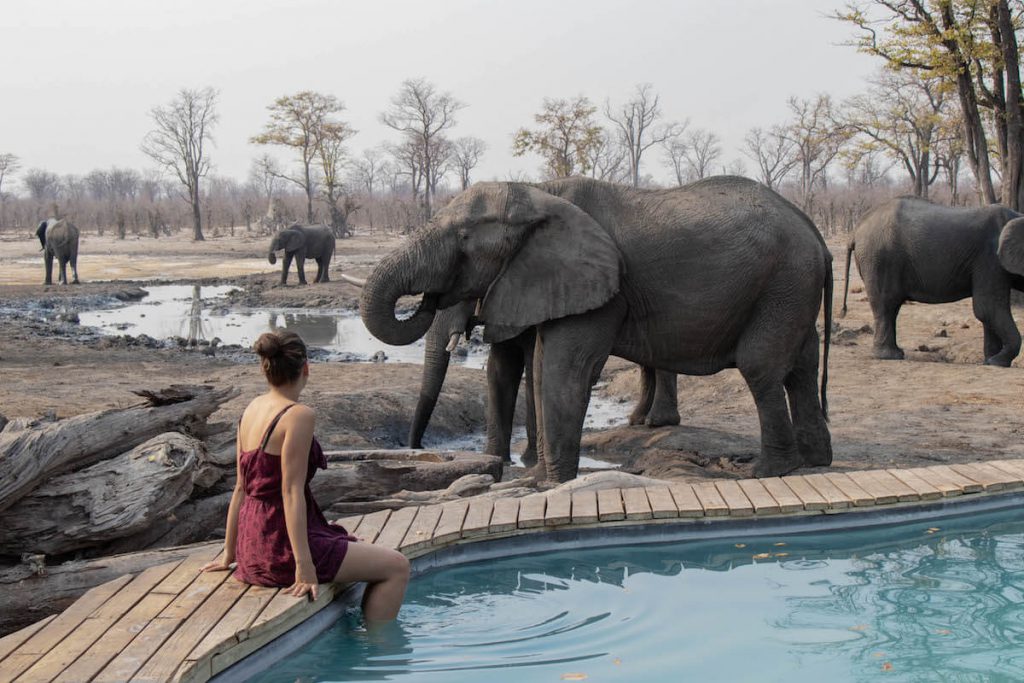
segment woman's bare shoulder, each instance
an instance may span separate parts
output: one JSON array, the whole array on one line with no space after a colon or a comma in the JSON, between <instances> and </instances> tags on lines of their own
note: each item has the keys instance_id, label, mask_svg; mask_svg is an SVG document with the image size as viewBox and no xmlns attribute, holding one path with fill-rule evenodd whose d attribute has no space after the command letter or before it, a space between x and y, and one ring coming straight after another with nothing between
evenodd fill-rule
<instances>
[{"instance_id":1,"label":"woman's bare shoulder","mask_svg":"<svg viewBox=\"0 0 1024 683\"><path fill-rule=\"evenodd\" d=\"M295 403L285 414L283 420L287 420L289 424L298 427L312 427L315 423L315 410L307 405Z\"/></svg>"}]
</instances>

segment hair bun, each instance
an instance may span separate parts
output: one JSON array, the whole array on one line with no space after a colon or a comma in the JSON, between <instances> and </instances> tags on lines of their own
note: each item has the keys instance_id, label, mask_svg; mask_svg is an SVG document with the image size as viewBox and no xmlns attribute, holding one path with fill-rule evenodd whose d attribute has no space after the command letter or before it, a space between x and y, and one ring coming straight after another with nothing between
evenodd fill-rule
<instances>
[{"instance_id":1,"label":"hair bun","mask_svg":"<svg viewBox=\"0 0 1024 683\"><path fill-rule=\"evenodd\" d=\"M281 351L281 346L279 338L275 333L268 332L260 335L254 345L255 352L260 356L264 358L272 358L278 355Z\"/></svg>"}]
</instances>

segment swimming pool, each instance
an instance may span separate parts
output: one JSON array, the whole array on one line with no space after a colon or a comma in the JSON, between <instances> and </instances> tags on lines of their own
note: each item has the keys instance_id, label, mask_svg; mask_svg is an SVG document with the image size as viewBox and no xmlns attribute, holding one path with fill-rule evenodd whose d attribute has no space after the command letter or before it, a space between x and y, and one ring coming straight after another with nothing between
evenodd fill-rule
<instances>
[{"instance_id":1,"label":"swimming pool","mask_svg":"<svg viewBox=\"0 0 1024 683\"><path fill-rule=\"evenodd\" d=\"M669 680L778 681L829 680L991 681L1024 679L1024 522L1016 512L999 512L868 530L752 537L735 539L539 553L441 569L414 578L397 624L373 635L360 629L357 612L348 615L312 642L264 672L258 681L626 681Z\"/></svg>"}]
</instances>

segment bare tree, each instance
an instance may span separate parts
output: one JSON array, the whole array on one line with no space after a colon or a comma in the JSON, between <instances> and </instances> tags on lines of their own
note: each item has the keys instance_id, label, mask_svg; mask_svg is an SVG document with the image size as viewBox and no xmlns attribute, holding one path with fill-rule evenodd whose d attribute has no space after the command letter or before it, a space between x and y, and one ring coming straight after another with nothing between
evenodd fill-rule
<instances>
[{"instance_id":1,"label":"bare tree","mask_svg":"<svg viewBox=\"0 0 1024 683\"><path fill-rule=\"evenodd\" d=\"M434 185L440 165L434 155L441 150L436 140L456 123L455 114L465 106L449 93L439 93L434 85L423 78L404 80L397 94L392 98L390 107L379 117L383 123L415 143L418 148L420 175L424 182L424 207L427 220L432 216L432 200L436 189Z\"/></svg>"},{"instance_id":2,"label":"bare tree","mask_svg":"<svg viewBox=\"0 0 1024 683\"><path fill-rule=\"evenodd\" d=\"M372 232L374 225L374 201L376 192L384 182L389 170L389 165L380 148L365 149L360 157L351 164L351 171L353 182L359 186L366 194L367 199L365 208L369 228Z\"/></svg>"},{"instance_id":3,"label":"bare tree","mask_svg":"<svg viewBox=\"0 0 1024 683\"><path fill-rule=\"evenodd\" d=\"M721 157L722 151L718 134L702 129L695 129L686 134L686 144L683 153L691 176L699 180L708 176L716 161Z\"/></svg>"},{"instance_id":4,"label":"bare tree","mask_svg":"<svg viewBox=\"0 0 1024 683\"><path fill-rule=\"evenodd\" d=\"M602 130L594 143L585 149L586 159L589 169L589 175L594 178L611 182L631 182L632 175L627 158L627 152L625 148L617 139L616 135L610 131Z\"/></svg>"},{"instance_id":5,"label":"bare tree","mask_svg":"<svg viewBox=\"0 0 1024 683\"><path fill-rule=\"evenodd\" d=\"M770 188L777 189L780 184L796 165L797 160L793 153L793 144L778 126L774 126L766 131L758 127L752 128L745 137L742 153L757 164L759 179Z\"/></svg>"},{"instance_id":6,"label":"bare tree","mask_svg":"<svg viewBox=\"0 0 1024 683\"><path fill-rule=\"evenodd\" d=\"M3 183L6 178L13 175L16 171L20 169L20 162L19 157L12 153L0 153L0 201L2 201L3 195Z\"/></svg>"},{"instance_id":7,"label":"bare tree","mask_svg":"<svg viewBox=\"0 0 1024 683\"><path fill-rule=\"evenodd\" d=\"M844 143L849 136L849 132L842 126L836 124L831 98L823 93L812 100L801 100L793 96L787 101L794 118L784 129L784 135L793 145L793 151L797 161L796 167L799 171L799 204L806 213L812 214L815 188L826 186L828 167L840 152Z\"/></svg>"},{"instance_id":8,"label":"bare tree","mask_svg":"<svg viewBox=\"0 0 1024 683\"><path fill-rule=\"evenodd\" d=\"M681 134L686 124L670 123L655 128L656 121L661 118L660 97L654 92L651 84L645 83L636 85L633 97L616 110L611 106L610 101L606 101L605 114L615 125L619 141L628 158L629 170L629 181L635 189L639 185L641 160L644 153L649 149Z\"/></svg>"},{"instance_id":9,"label":"bare tree","mask_svg":"<svg viewBox=\"0 0 1024 683\"><path fill-rule=\"evenodd\" d=\"M454 162L458 171L462 190L468 189L471 183L470 173L476 166L487 147L484 141L475 137L460 137L454 141L453 154Z\"/></svg>"},{"instance_id":10,"label":"bare tree","mask_svg":"<svg viewBox=\"0 0 1024 683\"><path fill-rule=\"evenodd\" d=\"M677 137L666 140L663 144L666 161L673 173L677 186L681 187L687 183L687 143L681 139Z\"/></svg>"},{"instance_id":11,"label":"bare tree","mask_svg":"<svg viewBox=\"0 0 1024 683\"><path fill-rule=\"evenodd\" d=\"M316 152L322 177L323 197L327 205L332 229L338 237L345 237L352 234L348 224L348 216L356 207L354 201L345 194L343 181L347 152L344 142L357 132L341 121L326 122L317 129Z\"/></svg>"},{"instance_id":12,"label":"bare tree","mask_svg":"<svg viewBox=\"0 0 1024 683\"><path fill-rule=\"evenodd\" d=\"M22 183L28 192L31 199L37 203L52 202L58 199L61 189L60 177L53 173L42 169L34 168L25 172L22 179Z\"/></svg>"},{"instance_id":13,"label":"bare tree","mask_svg":"<svg viewBox=\"0 0 1024 683\"><path fill-rule=\"evenodd\" d=\"M275 195L279 190L282 182L282 172L276 159L268 154L264 154L252 161L249 173L250 182L257 188L265 199L268 208Z\"/></svg>"},{"instance_id":14,"label":"bare tree","mask_svg":"<svg viewBox=\"0 0 1024 683\"><path fill-rule=\"evenodd\" d=\"M168 105L155 107L151 112L156 128L147 134L141 146L142 151L164 169L173 172L186 191L186 199L192 208L193 226L193 239L199 241L203 240L200 198L200 181L209 171L210 163L206 153L206 142L213 142L212 129L219 119L216 109L217 91L210 86L200 90L182 89Z\"/></svg>"}]
</instances>

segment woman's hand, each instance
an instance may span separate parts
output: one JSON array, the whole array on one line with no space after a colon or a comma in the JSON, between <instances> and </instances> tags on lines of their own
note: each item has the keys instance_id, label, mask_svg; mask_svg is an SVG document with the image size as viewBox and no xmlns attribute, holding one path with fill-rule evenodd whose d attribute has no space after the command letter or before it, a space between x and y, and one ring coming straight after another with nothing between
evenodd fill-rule
<instances>
[{"instance_id":1,"label":"woman's hand","mask_svg":"<svg viewBox=\"0 0 1024 683\"><path fill-rule=\"evenodd\" d=\"M316 573L312 564L296 564L295 583L284 591L287 594L297 597L308 595L311 601L316 601L318 594L318 583Z\"/></svg>"},{"instance_id":2,"label":"woman's hand","mask_svg":"<svg viewBox=\"0 0 1024 683\"><path fill-rule=\"evenodd\" d=\"M214 571L225 571L230 570L234 559L225 558L220 559L216 559L202 566L199 573Z\"/></svg>"}]
</instances>

